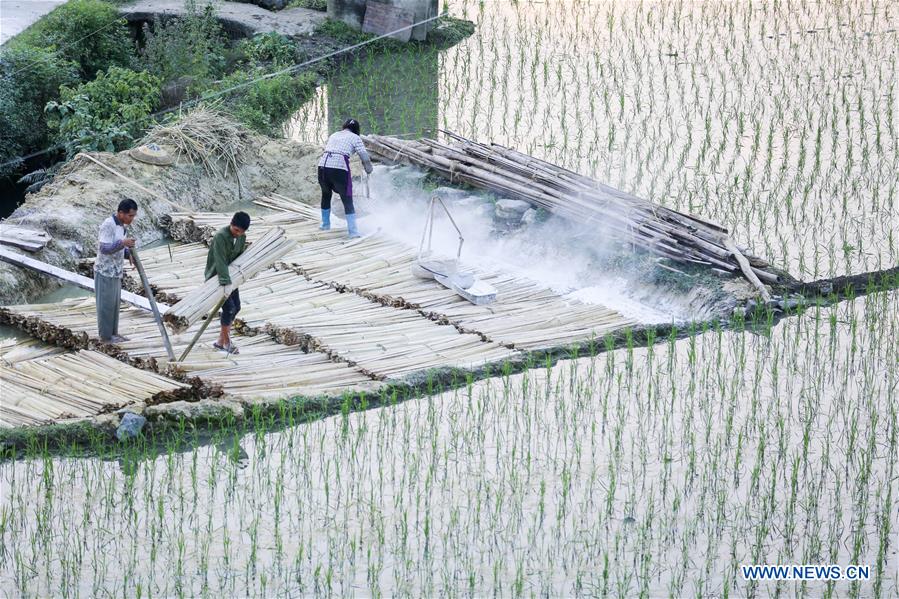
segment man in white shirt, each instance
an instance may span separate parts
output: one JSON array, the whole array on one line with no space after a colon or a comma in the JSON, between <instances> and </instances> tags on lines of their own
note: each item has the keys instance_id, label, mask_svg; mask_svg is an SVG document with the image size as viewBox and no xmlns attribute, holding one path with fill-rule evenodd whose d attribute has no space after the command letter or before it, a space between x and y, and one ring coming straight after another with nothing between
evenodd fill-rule
<instances>
[{"instance_id":1,"label":"man in white shirt","mask_svg":"<svg viewBox=\"0 0 899 599\"><path fill-rule=\"evenodd\" d=\"M330 211L332 195L335 191L340 195L346 216L349 238L359 237L352 195L352 177L349 160L353 153L358 154L368 175L373 169L370 157L360 137L360 124L353 118L344 122L342 130L331 135L326 143L325 150L318 164L318 179L322 192L321 208L322 214L322 230L330 230Z\"/></svg>"},{"instance_id":2,"label":"man in white shirt","mask_svg":"<svg viewBox=\"0 0 899 599\"><path fill-rule=\"evenodd\" d=\"M131 199L124 199L119 204L116 213L104 220L99 229L98 244L98 252L94 267L94 275L98 332L101 340L112 343L119 343L129 340L118 334L118 327L123 271L123 262L126 257L131 261L130 248L134 248L135 240L126 237L124 227L131 224L137 214L137 203Z\"/></svg>"}]
</instances>

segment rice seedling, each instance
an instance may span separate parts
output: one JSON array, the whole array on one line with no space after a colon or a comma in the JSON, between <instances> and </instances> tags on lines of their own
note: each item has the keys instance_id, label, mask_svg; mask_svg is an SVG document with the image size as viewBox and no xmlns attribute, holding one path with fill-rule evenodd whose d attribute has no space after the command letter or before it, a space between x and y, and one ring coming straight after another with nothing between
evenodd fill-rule
<instances>
[{"instance_id":1,"label":"rice seedling","mask_svg":"<svg viewBox=\"0 0 899 599\"><path fill-rule=\"evenodd\" d=\"M59 455L35 444L22 459L0 462L0 584L15 595L266 596L312 594L361 595L703 595L896 596L899 592L896 552L899 352L899 293L873 290L865 297L827 306L804 306L801 314L779 320L759 313L725 323L691 323L644 343L607 337L557 363L549 358L516 375L506 368L484 382L470 379L447 391L433 380L427 396L409 399L391 390L374 410L347 395L328 419L299 418L289 407L202 435L186 427L165 445L143 440L119 450L97 440L91 456ZM723 223L756 254L807 279L886 268L899 263L896 237L899 148L895 111L896 5L887 2L818 4L448 1L449 12L478 23L474 36L449 50L392 49L343 65L284 128L290 137L320 141L347 115L375 132L405 136L435 135L438 128L520 149L642 196ZM747 581L740 566L767 563L869 565L869 581Z\"/></svg>"}]
</instances>

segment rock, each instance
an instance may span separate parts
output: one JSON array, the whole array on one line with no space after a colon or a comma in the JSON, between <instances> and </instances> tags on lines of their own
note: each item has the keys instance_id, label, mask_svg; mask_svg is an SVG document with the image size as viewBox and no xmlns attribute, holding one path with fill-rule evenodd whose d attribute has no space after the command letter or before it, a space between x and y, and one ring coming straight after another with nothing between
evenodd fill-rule
<instances>
[{"instance_id":1,"label":"rock","mask_svg":"<svg viewBox=\"0 0 899 599\"><path fill-rule=\"evenodd\" d=\"M245 416L241 404L235 401L223 399L216 400L203 400L196 402L179 401L149 406L143 411L147 417L156 421L177 421L181 420L194 421L241 420Z\"/></svg>"},{"instance_id":2,"label":"rock","mask_svg":"<svg viewBox=\"0 0 899 599\"><path fill-rule=\"evenodd\" d=\"M529 203L525 201L508 199L497 200L495 211L497 218L501 218L507 220L520 220L523 214L531 207Z\"/></svg>"},{"instance_id":3,"label":"rock","mask_svg":"<svg viewBox=\"0 0 899 599\"><path fill-rule=\"evenodd\" d=\"M536 221L538 213L536 209L530 208L523 214L521 219L521 223L528 226L533 225Z\"/></svg>"},{"instance_id":4,"label":"rock","mask_svg":"<svg viewBox=\"0 0 899 599\"><path fill-rule=\"evenodd\" d=\"M116 430L116 436L118 440L122 441L135 438L139 435L142 429L148 420L142 416L130 412L126 412Z\"/></svg>"}]
</instances>

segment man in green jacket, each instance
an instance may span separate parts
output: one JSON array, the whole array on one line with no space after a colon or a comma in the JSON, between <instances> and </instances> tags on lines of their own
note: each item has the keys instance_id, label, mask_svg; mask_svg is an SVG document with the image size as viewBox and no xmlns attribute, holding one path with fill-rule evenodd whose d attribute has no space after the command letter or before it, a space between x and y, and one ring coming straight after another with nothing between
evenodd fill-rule
<instances>
[{"instance_id":1,"label":"man in green jacket","mask_svg":"<svg viewBox=\"0 0 899 599\"><path fill-rule=\"evenodd\" d=\"M236 315L241 309L239 291L233 287L229 272L229 264L243 252L246 246L246 238L245 234L250 225L250 218L247 213L240 211L233 215L230 225L224 227L215 234L209 248L204 276L206 281L216 275L222 288L222 297L227 298L222 306L221 321L221 331L217 342L213 346L230 354L239 354L238 348L232 344L230 337L230 329Z\"/></svg>"}]
</instances>

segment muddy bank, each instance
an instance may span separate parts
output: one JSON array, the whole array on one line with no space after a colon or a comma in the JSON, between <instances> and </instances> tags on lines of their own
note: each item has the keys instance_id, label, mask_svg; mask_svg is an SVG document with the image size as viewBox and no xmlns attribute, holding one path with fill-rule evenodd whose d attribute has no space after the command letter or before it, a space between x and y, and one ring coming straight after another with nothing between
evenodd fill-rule
<instances>
[{"instance_id":1,"label":"muddy bank","mask_svg":"<svg viewBox=\"0 0 899 599\"><path fill-rule=\"evenodd\" d=\"M246 151L237 171L224 176L213 174L209 169L180 155L172 166L154 166L134 160L127 152L90 154L95 158L154 193L150 194L83 157L70 161L53 180L37 193L28 195L25 201L5 222L47 232L54 238L43 250L26 255L68 270L75 270L78 261L96 256L98 227L111 214L122 199L133 198L139 204L139 213L131 228L139 247L163 238L163 231L158 227L159 218L174 211L224 211L253 200L262 195L274 192L308 203L318 203L320 194L315 175L315 168L321 150L319 146L246 134ZM58 283L48 277L0 262L0 305L28 302L57 287Z\"/></svg>"}]
</instances>

